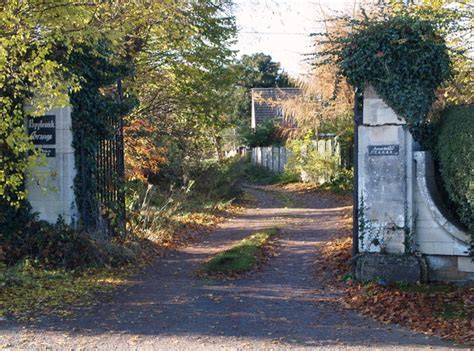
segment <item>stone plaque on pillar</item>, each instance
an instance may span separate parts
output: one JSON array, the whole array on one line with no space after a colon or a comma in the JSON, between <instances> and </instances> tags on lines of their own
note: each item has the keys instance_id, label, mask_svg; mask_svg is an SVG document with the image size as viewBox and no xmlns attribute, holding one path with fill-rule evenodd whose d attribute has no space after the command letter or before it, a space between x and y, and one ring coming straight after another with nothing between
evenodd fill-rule
<instances>
[{"instance_id":1,"label":"stone plaque on pillar","mask_svg":"<svg viewBox=\"0 0 474 351\"><path fill-rule=\"evenodd\" d=\"M39 117L29 117L26 122L27 131L36 147L42 150L46 157L46 164L31 170L26 186L28 200L31 204L34 212L38 213L40 219L55 223L61 216L69 225L77 221L77 210L74 191L75 165L74 150L72 146L72 134L71 107L64 108L56 108Z\"/></svg>"},{"instance_id":2,"label":"stone plaque on pillar","mask_svg":"<svg viewBox=\"0 0 474 351\"><path fill-rule=\"evenodd\" d=\"M367 252L405 253L405 236L411 228L411 188L412 137L406 126L405 121L394 113L394 112L382 99L378 97L373 88L368 87L364 93L363 123L358 127L359 147L358 151L359 173L358 177L359 189L359 251Z\"/></svg>"}]
</instances>

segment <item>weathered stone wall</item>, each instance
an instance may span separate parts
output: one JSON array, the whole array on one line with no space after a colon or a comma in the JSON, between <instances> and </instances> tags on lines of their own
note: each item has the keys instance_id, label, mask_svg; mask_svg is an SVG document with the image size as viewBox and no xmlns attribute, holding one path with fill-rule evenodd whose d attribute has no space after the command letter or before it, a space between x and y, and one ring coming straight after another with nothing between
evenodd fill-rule
<instances>
[{"instance_id":1,"label":"weathered stone wall","mask_svg":"<svg viewBox=\"0 0 474 351\"><path fill-rule=\"evenodd\" d=\"M60 215L67 223L72 223L77 222L77 210L73 186L76 173L75 166L74 150L72 146L72 136L71 107L53 109L45 114L49 119L54 121L54 128L48 128L43 134L55 137L46 144L37 143L36 147L41 148L48 152L46 158L47 162L44 166L34 169L27 181L26 186L28 199L32 206L34 212L39 213L39 218L55 224ZM27 126L30 133L33 133L35 128L33 122L41 120L36 118L31 122L27 121ZM40 126L38 127L36 133L41 134Z\"/></svg>"},{"instance_id":2,"label":"weathered stone wall","mask_svg":"<svg viewBox=\"0 0 474 351\"><path fill-rule=\"evenodd\" d=\"M454 281L463 280L474 280L474 262L467 256L470 238L465 230L459 226L444 207L436 186L433 165L430 154L426 152L419 151L414 153L415 165L415 177L414 198L415 220L414 240L415 248L426 256L429 272L429 279L434 280Z\"/></svg>"},{"instance_id":3,"label":"weathered stone wall","mask_svg":"<svg viewBox=\"0 0 474 351\"><path fill-rule=\"evenodd\" d=\"M405 252L404 240L406 232L412 230L411 197L412 186L411 171L407 161L412 159L412 137L407 129L405 121L398 117L375 92L371 87L365 91L362 124L358 127L359 143L358 155L359 169L358 179L359 187L359 221L361 229L359 233L359 251L364 252L384 252L400 254Z\"/></svg>"},{"instance_id":4,"label":"weathered stone wall","mask_svg":"<svg viewBox=\"0 0 474 351\"><path fill-rule=\"evenodd\" d=\"M387 276L387 280L399 280L412 282L418 271L426 265L425 274L428 280L459 281L474 281L474 264L467 255L470 238L467 233L452 220L448 211L444 209L436 187L432 162L428 153L414 150L415 144L404 120L400 119L377 95L370 86L364 93L364 103L362 123L358 128L359 146L358 152L359 172L358 178L359 200L359 250L361 254L356 262L356 273L361 280ZM414 259L408 259L414 254L419 255ZM380 256L379 252L388 254Z\"/></svg>"}]
</instances>

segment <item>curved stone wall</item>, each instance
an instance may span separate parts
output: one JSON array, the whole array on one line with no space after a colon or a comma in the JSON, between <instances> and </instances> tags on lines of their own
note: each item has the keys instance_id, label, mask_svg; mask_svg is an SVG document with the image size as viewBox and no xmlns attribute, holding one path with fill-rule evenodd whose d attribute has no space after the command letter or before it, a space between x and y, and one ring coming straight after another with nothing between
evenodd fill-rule
<instances>
[{"instance_id":1,"label":"curved stone wall","mask_svg":"<svg viewBox=\"0 0 474 351\"><path fill-rule=\"evenodd\" d=\"M474 280L474 263L468 255L470 237L468 233L455 222L448 211L443 207L440 196L436 187L433 164L431 156L428 152L416 151L413 155L415 163L414 211L415 223L414 234L415 248L427 258L430 280L457 281Z\"/></svg>"}]
</instances>

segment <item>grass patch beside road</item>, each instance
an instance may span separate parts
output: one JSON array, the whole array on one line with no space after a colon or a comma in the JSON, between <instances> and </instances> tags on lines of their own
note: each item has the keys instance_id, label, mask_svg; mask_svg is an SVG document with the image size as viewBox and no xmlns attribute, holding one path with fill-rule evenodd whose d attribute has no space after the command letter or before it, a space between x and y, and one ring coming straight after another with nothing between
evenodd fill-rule
<instances>
[{"instance_id":1,"label":"grass patch beside road","mask_svg":"<svg viewBox=\"0 0 474 351\"><path fill-rule=\"evenodd\" d=\"M202 269L202 273L209 275L233 275L249 271L259 265L265 257L265 250L271 243L272 239L278 232L278 228L268 228L270 229L259 230L241 241L231 248L218 254L205 263Z\"/></svg>"},{"instance_id":2,"label":"grass patch beside road","mask_svg":"<svg viewBox=\"0 0 474 351\"><path fill-rule=\"evenodd\" d=\"M266 190L272 195L276 198L276 199L280 201L282 205L286 208L292 208L296 207L296 205L294 201L284 192L272 190Z\"/></svg>"},{"instance_id":3,"label":"grass patch beside road","mask_svg":"<svg viewBox=\"0 0 474 351\"><path fill-rule=\"evenodd\" d=\"M74 272L62 269L48 270L25 261L20 264L11 268L0 267L0 317L9 317L21 320L35 320L45 315L70 316L74 315L74 307L93 305L97 303L97 294L109 292L119 286L128 284L128 278L137 271L138 267L102 268Z\"/></svg>"}]
</instances>

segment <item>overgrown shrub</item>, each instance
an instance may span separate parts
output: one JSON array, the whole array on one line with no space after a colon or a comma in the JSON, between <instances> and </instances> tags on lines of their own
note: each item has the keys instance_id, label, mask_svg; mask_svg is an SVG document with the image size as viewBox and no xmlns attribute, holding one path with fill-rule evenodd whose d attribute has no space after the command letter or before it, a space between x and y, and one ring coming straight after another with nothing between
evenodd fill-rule
<instances>
[{"instance_id":1,"label":"overgrown shrub","mask_svg":"<svg viewBox=\"0 0 474 351\"><path fill-rule=\"evenodd\" d=\"M173 220L174 216L181 214L185 211L185 204L192 202L190 199L190 192L194 182L189 183L186 187L179 187L171 186L169 190L165 192L155 185L142 183L144 182L137 180L128 184L127 189L126 203L127 215L127 229L130 234L136 237L144 238L157 242L171 240L175 231L180 228L180 224Z\"/></svg>"},{"instance_id":2,"label":"overgrown shrub","mask_svg":"<svg viewBox=\"0 0 474 351\"><path fill-rule=\"evenodd\" d=\"M261 185L282 184L287 184L296 182L300 181L300 175L296 173L290 171L278 172L273 172L266 168L261 166L252 164L249 160L245 161L241 161L237 164L233 165L238 168L238 175L241 182L245 182L251 184Z\"/></svg>"},{"instance_id":3,"label":"overgrown shrub","mask_svg":"<svg viewBox=\"0 0 474 351\"><path fill-rule=\"evenodd\" d=\"M285 171L294 174L301 174L303 179L315 182L321 183L329 181L333 177L334 177L340 168L340 161L339 157L331 152L319 152L310 136L308 136L303 139L296 139L286 144L289 152L287 163L285 167Z\"/></svg>"},{"instance_id":4,"label":"overgrown shrub","mask_svg":"<svg viewBox=\"0 0 474 351\"><path fill-rule=\"evenodd\" d=\"M16 257L21 256L21 244L24 240L24 234L36 217L31 211L31 206L28 201L21 201L18 207L11 206L2 199L0 199L0 262L11 261L10 257Z\"/></svg>"},{"instance_id":5,"label":"overgrown shrub","mask_svg":"<svg viewBox=\"0 0 474 351\"><path fill-rule=\"evenodd\" d=\"M353 179L354 175L353 173L353 169L349 169L341 168L331 177L329 181L324 184L323 187L332 191L336 193L342 194L346 194L351 192L353 188Z\"/></svg>"},{"instance_id":6,"label":"overgrown shrub","mask_svg":"<svg viewBox=\"0 0 474 351\"><path fill-rule=\"evenodd\" d=\"M13 236L3 236L0 244L1 254L0 261L9 266L16 264L22 260L29 259L46 268L80 269L107 266L118 266L132 262L134 256L132 251L121 245L108 241L99 241L92 238L89 234L76 229L65 223L60 219L55 225L33 218L21 231L15 232Z\"/></svg>"},{"instance_id":7,"label":"overgrown shrub","mask_svg":"<svg viewBox=\"0 0 474 351\"><path fill-rule=\"evenodd\" d=\"M437 143L436 154L439 164L439 168L442 181L452 207L460 220L474 236L474 105L468 106L447 108L442 114L439 134ZM470 253L474 255L473 249Z\"/></svg>"},{"instance_id":8,"label":"overgrown shrub","mask_svg":"<svg viewBox=\"0 0 474 351\"><path fill-rule=\"evenodd\" d=\"M275 173L264 167L252 164L251 162L247 162L243 165L244 173L243 180L248 183L260 185L265 185L277 183L279 179L279 174Z\"/></svg>"},{"instance_id":9,"label":"overgrown shrub","mask_svg":"<svg viewBox=\"0 0 474 351\"><path fill-rule=\"evenodd\" d=\"M221 162L215 160L199 163L189 171L190 180L185 185L176 185L167 181L157 185L147 184L141 181L129 182L126 199L127 215L127 228L134 235L157 242L171 241L175 232L179 232L184 226L181 218L189 215L198 214L205 215L223 209L241 193L240 185L246 178L245 174L246 162L239 159L228 159Z\"/></svg>"},{"instance_id":10,"label":"overgrown shrub","mask_svg":"<svg viewBox=\"0 0 474 351\"><path fill-rule=\"evenodd\" d=\"M240 127L238 132L242 140L247 146L252 147L262 147L275 145L279 145L283 144L283 139L279 132L280 130L278 122L272 119L269 119L258 125L255 129L250 128L247 124Z\"/></svg>"},{"instance_id":11,"label":"overgrown shrub","mask_svg":"<svg viewBox=\"0 0 474 351\"><path fill-rule=\"evenodd\" d=\"M429 111L436 98L436 89L452 75L452 66L445 40L439 30L440 22L424 19L407 13L394 15L390 17L372 19L367 17L360 19L352 19L348 25L351 29L347 34L336 37L324 38L321 42L329 41L331 45L326 49L316 54L319 66L329 63L339 65L339 75L346 78L351 85L363 91L366 85L371 84L379 96L400 116L406 119L411 131L416 131L426 118Z\"/></svg>"},{"instance_id":12,"label":"overgrown shrub","mask_svg":"<svg viewBox=\"0 0 474 351\"><path fill-rule=\"evenodd\" d=\"M195 181L194 190L201 195L205 195L212 200L230 200L240 195L241 192L240 185L243 180L244 170L243 162L237 157L235 158L226 159L220 162L212 160L202 163L200 167L193 170L190 175L191 179Z\"/></svg>"}]
</instances>

